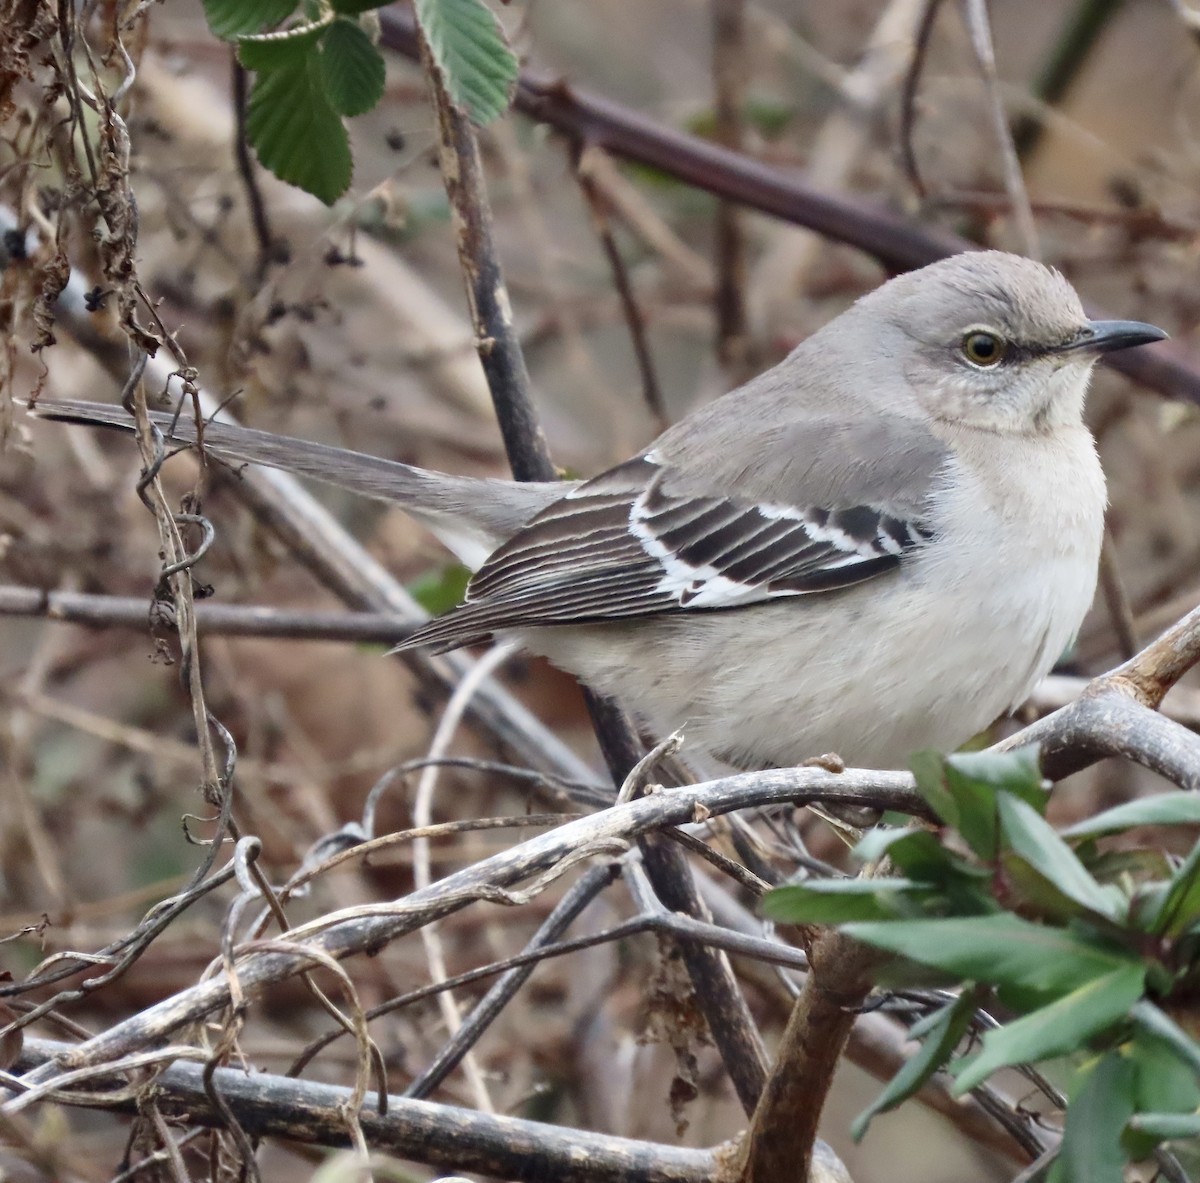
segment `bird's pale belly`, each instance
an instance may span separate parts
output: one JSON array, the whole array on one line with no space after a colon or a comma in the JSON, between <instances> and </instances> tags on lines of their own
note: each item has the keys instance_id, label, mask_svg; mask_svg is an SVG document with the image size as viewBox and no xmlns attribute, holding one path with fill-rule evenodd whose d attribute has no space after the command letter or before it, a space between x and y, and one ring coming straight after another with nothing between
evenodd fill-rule
<instances>
[{"instance_id":1,"label":"bird's pale belly","mask_svg":"<svg viewBox=\"0 0 1200 1183\"><path fill-rule=\"evenodd\" d=\"M1062 556L1026 569L999 584L974 578L970 564L951 583L937 566L821 597L821 610L801 596L748 609L677 616L570 632L557 629L534 630L522 637L527 645L638 712L659 734L683 728L687 746L740 767L786 766L833 751L854 767L904 768L913 752L929 747L952 751L1021 701L1072 640L1093 596L1096 563L1087 555Z\"/></svg>"}]
</instances>

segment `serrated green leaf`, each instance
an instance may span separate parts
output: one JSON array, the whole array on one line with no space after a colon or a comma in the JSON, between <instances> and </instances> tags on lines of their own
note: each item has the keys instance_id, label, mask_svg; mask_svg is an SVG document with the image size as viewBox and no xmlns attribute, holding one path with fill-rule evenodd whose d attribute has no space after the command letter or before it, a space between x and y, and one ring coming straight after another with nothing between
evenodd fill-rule
<instances>
[{"instance_id":1,"label":"serrated green leaf","mask_svg":"<svg viewBox=\"0 0 1200 1183\"><path fill-rule=\"evenodd\" d=\"M247 107L246 126L247 138L254 147L263 165L283 180L300 187L330 205L348 188L352 174L352 160L346 130L326 96L315 45L300 62L258 73Z\"/></svg>"},{"instance_id":2,"label":"serrated green leaf","mask_svg":"<svg viewBox=\"0 0 1200 1183\"><path fill-rule=\"evenodd\" d=\"M968 991L942 1008L928 1022L926 1035L918 1051L910 1057L866 1110L856 1117L850 1127L855 1142L861 1140L874 1116L896 1107L915 1093L945 1062L964 1034L975 1009L975 995Z\"/></svg>"},{"instance_id":3,"label":"serrated green leaf","mask_svg":"<svg viewBox=\"0 0 1200 1183\"><path fill-rule=\"evenodd\" d=\"M274 27L288 18L297 7L298 0L203 0L205 16L210 29L218 37L226 39L257 32L266 27Z\"/></svg>"},{"instance_id":4,"label":"serrated green leaf","mask_svg":"<svg viewBox=\"0 0 1200 1183\"><path fill-rule=\"evenodd\" d=\"M434 63L451 98L476 124L483 125L502 114L507 107L518 72L518 63L508 46L496 17L480 0L414 0L417 20L429 46Z\"/></svg>"},{"instance_id":5,"label":"serrated green leaf","mask_svg":"<svg viewBox=\"0 0 1200 1183\"><path fill-rule=\"evenodd\" d=\"M1200 824L1200 794L1180 791L1159 794L1124 803L1080 822L1062 831L1063 838L1091 838L1143 825Z\"/></svg>"},{"instance_id":6,"label":"serrated green leaf","mask_svg":"<svg viewBox=\"0 0 1200 1183\"><path fill-rule=\"evenodd\" d=\"M1159 913L1151 922L1150 931L1163 935L1176 935L1194 923L1200 913L1200 843L1197 843L1172 878L1171 884Z\"/></svg>"},{"instance_id":7,"label":"serrated green leaf","mask_svg":"<svg viewBox=\"0 0 1200 1183\"><path fill-rule=\"evenodd\" d=\"M371 110L383 96L385 83L385 64L382 56L365 31L354 22L340 19L334 22L322 40L320 58L328 96L335 110L344 116L356 116Z\"/></svg>"},{"instance_id":8,"label":"serrated green leaf","mask_svg":"<svg viewBox=\"0 0 1200 1183\"><path fill-rule=\"evenodd\" d=\"M462 603L471 574L470 570L462 564L452 563L422 575L407 585L408 593L432 616L442 615Z\"/></svg>"},{"instance_id":9,"label":"serrated green leaf","mask_svg":"<svg viewBox=\"0 0 1200 1183\"><path fill-rule=\"evenodd\" d=\"M760 902L760 913L767 918L785 923L802 924L838 924L854 920L890 920L898 915L904 900L918 901L930 891L927 885L899 879L828 879L781 886L767 893Z\"/></svg>"},{"instance_id":10,"label":"serrated green leaf","mask_svg":"<svg viewBox=\"0 0 1200 1183\"><path fill-rule=\"evenodd\" d=\"M843 930L854 938L955 975L960 980L976 981L1042 992L1072 990L1088 981L1134 966L1144 974L1143 964L1128 953L1085 940L1063 930L1031 923L1009 913L986 916L856 923L846 925Z\"/></svg>"},{"instance_id":11,"label":"serrated green leaf","mask_svg":"<svg viewBox=\"0 0 1200 1183\"><path fill-rule=\"evenodd\" d=\"M237 42L238 56L241 63L245 68L258 72L264 72L291 66L295 67L305 62L309 53L330 26L328 19L309 23L283 31L251 36L240 37Z\"/></svg>"},{"instance_id":12,"label":"serrated green leaf","mask_svg":"<svg viewBox=\"0 0 1200 1183\"><path fill-rule=\"evenodd\" d=\"M984 1035L981 1053L965 1060L956 1074L954 1090L959 1095L982 1083L991 1073L1004 1066L1035 1062L1077 1050L1093 1035L1128 1017L1131 1007L1142 997L1146 969L1140 964L1126 964L1110 973L1092 980L1054 1002Z\"/></svg>"},{"instance_id":13,"label":"serrated green leaf","mask_svg":"<svg viewBox=\"0 0 1200 1183\"><path fill-rule=\"evenodd\" d=\"M1118 889L1101 887L1088 873L1073 851L1036 810L1019 797L1002 792L997 799L1001 832L1014 853L1061 893L1084 909L1115 922L1121 922L1125 913L1125 898Z\"/></svg>"},{"instance_id":14,"label":"serrated green leaf","mask_svg":"<svg viewBox=\"0 0 1200 1183\"><path fill-rule=\"evenodd\" d=\"M1121 1146L1121 1132L1134 1110L1133 1092L1134 1070L1127 1060L1117 1052L1108 1052L1081 1074L1081 1087L1073 1090L1067 1112L1058 1162L1063 1183L1123 1183L1125 1159Z\"/></svg>"}]
</instances>

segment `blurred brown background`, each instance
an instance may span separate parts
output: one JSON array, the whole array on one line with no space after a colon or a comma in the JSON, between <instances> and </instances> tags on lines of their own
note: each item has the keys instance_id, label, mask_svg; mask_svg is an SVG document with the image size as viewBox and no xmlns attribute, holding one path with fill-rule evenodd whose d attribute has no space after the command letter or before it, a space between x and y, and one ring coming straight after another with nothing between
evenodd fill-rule
<instances>
[{"instance_id":1,"label":"blurred brown background","mask_svg":"<svg viewBox=\"0 0 1200 1183\"><path fill-rule=\"evenodd\" d=\"M233 153L229 50L206 31L198 1L153 8L127 116L141 221L138 264L143 284L205 383L250 424L453 471L505 472L503 453L472 346L424 86L415 66L391 56L385 102L351 125L357 172L352 193L331 210L259 173L271 221L288 257L254 276L255 242ZM175 667L157 659L149 635L0 617L0 931L39 930L4 948L4 964L18 977L50 951L102 947L179 884L200 858L180 827L182 813L200 812L190 709ZM1082 9L1112 9L1023 164L1043 255L1109 314L1158 322L1184 344L1194 339L1200 306L1200 47L1179 4L998 0L990 8L1002 97L1011 118L1043 109L1031 95ZM921 79L911 143L929 194L919 198L901 164L900 90L924 4L911 0L782 0L747 4L743 147L759 158L994 245L1025 250L1009 206L987 98L957 3L942 5ZM317 838L360 814L365 790L393 764L426 751L439 706L378 646L209 638L201 645L209 706L238 739L239 820L266 842L265 865L282 880ZM524 118L512 115L482 137L504 263L547 434L558 463L587 474L622 458L655 434L612 278L562 141ZM639 306L669 417L727 389L741 372L768 364L885 275L868 257L756 214L736 219L744 253L746 328L719 362L713 310L715 200L650 170L600 161L595 165ZM670 1142L677 1134L666 1098L675 1059L647 1027L647 976L662 972L650 939L547 964L482 1043L480 1054L498 1110ZM0 461L0 584L148 597L158 570L156 531L134 492L137 456L129 441L22 418ZM1110 482L1112 555L1136 633L1143 642L1200 600L1200 415L1102 371L1089 408ZM501 11L522 58L678 128L714 132L711 6L699 0L533 0ZM1013 1164L985 1154L917 1104L877 1121L861 1147L850 1144L845 1125L880 1085L847 1066L825 1127L858 1182L1009 1177ZM218 483L204 500L217 540L197 573L222 603L337 607ZM93 1029L194 981L215 953L222 902L202 903L156 942L124 978L64 1012ZM438 578L447 558L399 513L321 490L317 494L406 583ZM521 912L469 909L442 926L452 971L515 951L550 905L545 897ZM298 988L271 993L242 1040L259 1065L278 1071L325 1022ZM109 1178L122 1152L117 1122L43 1111L43 1134L86 1178ZM553 728L594 759L586 718L571 682L539 664L516 664L508 682ZM407 854L329 876L291 918L403 892L412 880ZM441 1020L432 1002L381 1022L376 1031L399 1088L441 1043ZM115 398L120 384L65 330L47 353L44 397ZM447 771L436 804L439 819L523 812L527 794L500 778ZM744 1124L707 1051L684 1140L710 1146ZM367 1003L423 981L423 955L414 941L355 969ZM1066 785L1057 803L1063 817L1145 788L1128 767L1104 765ZM1099 597L1070 662L1076 674L1098 673L1121 658L1112 600ZM460 865L515 839L501 830L434 846L435 868ZM786 997L764 971L750 998L768 1033L786 1018ZM25 399L41 370L18 327L12 397ZM268 1178L295 1178L310 1165L277 1148L263 1159ZM165 470L175 498L194 484L194 461L181 456ZM339 1080L351 1059L334 1044L311 1074ZM405 791L385 799L385 826L409 824ZM455 752L490 754L489 738L464 730ZM1200 719L1193 690L1174 695L1178 714ZM87 275L91 250L79 235L71 259ZM457 1074L440 1096L470 1103ZM814 849L837 858L838 842L815 832ZM616 914L606 902L584 920L597 928Z\"/></svg>"}]
</instances>

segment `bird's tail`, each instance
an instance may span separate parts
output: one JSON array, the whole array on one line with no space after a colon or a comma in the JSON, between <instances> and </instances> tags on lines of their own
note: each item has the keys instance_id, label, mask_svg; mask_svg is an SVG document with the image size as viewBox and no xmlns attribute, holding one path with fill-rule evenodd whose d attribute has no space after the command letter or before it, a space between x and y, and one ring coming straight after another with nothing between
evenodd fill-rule
<instances>
[{"instance_id":1,"label":"bird's tail","mask_svg":"<svg viewBox=\"0 0 1200 1183\"><path fill-rule=\"evenodd\" d=\"M477 567L495 547L512 535L541 509L567 491L566 486L455 476L431 471L345 449L229 424L207 421L201 432L204 449L224 462L241 461L266 465L341 487L368 497L395 503L424 523L468 566ZM112 427L132 433L133 418L120 406L71 400L40 402L35 411L39 417L83 425ZM198 431L192 418L155 411L150 416L170 443L197 444Z\"/></svg>"}]
</instances>

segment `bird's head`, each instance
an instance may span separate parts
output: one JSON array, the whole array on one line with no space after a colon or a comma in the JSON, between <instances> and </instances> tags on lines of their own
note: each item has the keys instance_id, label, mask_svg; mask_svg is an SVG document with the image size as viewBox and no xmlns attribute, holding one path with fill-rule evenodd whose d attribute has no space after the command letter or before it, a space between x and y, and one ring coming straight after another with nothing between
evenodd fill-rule
<instances>
[{"instance_id":1,"label":"bird's head","mask_svg":"<svg viewBox=\"0 0 1200 1183\"><path fill-rule=\"evenodd\" d=\"M1097 321L1089 319L1074 288L1059 272L1029 259L997 251L963 253L894 279L862 299L855 309L859 326L879 325L880 352L888 354L887 367L902 372L915 399L934 419L1010 434L1035 434L1080 422L1090 372L1102 353L1158 341L1168 336L1161 329L1137 321Z\"/></svg>"}]
</instances>

